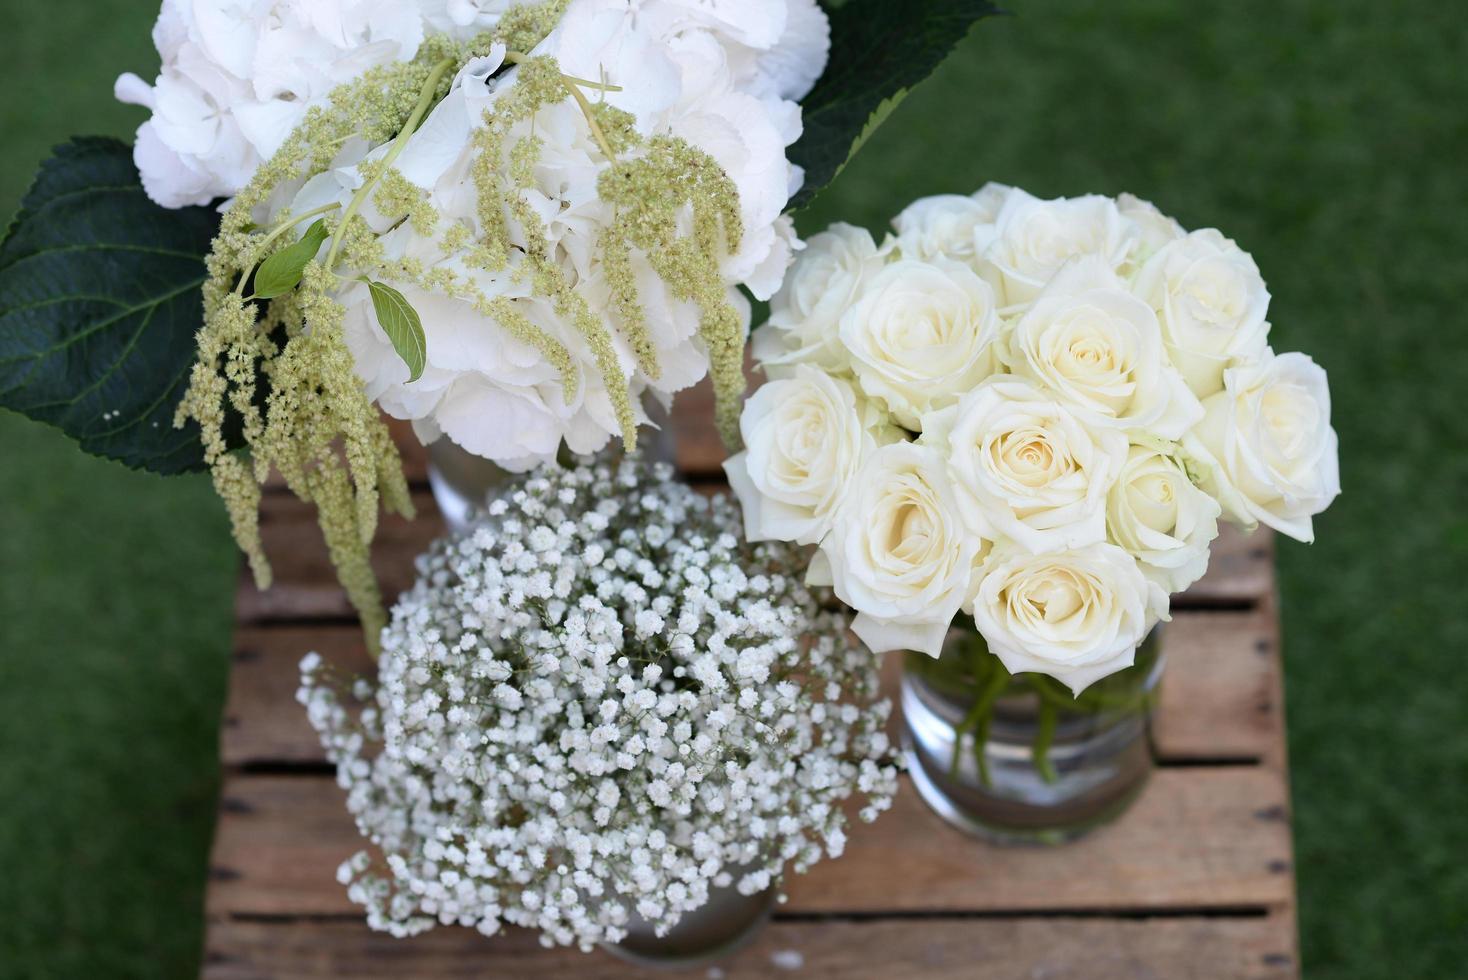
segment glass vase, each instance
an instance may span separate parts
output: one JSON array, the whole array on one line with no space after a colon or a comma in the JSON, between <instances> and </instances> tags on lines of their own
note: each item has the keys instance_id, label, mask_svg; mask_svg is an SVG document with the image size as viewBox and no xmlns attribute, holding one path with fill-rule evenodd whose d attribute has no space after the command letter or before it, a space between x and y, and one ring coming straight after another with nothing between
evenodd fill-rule
<instances>
[{"instance_id":1,"label":"glass vase","mask_svg":"<svg viewBox=\"0 0 1468 980\"><path fill-rule=\"evenodd\" d=\"M485 506L488 499L517 475L484 458L474 455L444 436L428 446L428 479L435 501L449 531L456 534L471 526L476 511ZM652 423L639 429L639 451L645 459L676 464L676 442L669 414L649 400L646 410ZM614 453L620 453L620 441L614 439L608 449Z\"/></svg>"},{"instance_id":2,"label":"glass vase","mask_svg":"<svg viewBox=\"0 0 1468 980\"><path fill-rule=\"evenodd\" d=\"M938 660L915 652L906 655L902 692L904 746L913 782L929 806L949 823L976 835L1001 843L1060 843L1075 839L1119 816L1138 797L1154 767L1150 730L1164 663L1156 628L1138 648L1134 665L1093 684L1077 697L1052 677L1029 673L1010 675L969 621L952 627Z\"/></svg>"},{"instance_id":3,"label":"glass vase","mask_svg":"<svg viewBox=\"0 0 1468 980\"><path fill-rule=\"evenodd\" d=\"M752 895L743 895L733 885L711 890L708 902L694 911L684 914L677 924L663 936L657 936L653 926L634 912L628 927L628 935L620 943L606 947L613 955L637 965L649 967L687 968L729 955L745 945L769 919L778 890L774 886Z\"/></svg>"}]
</instances>

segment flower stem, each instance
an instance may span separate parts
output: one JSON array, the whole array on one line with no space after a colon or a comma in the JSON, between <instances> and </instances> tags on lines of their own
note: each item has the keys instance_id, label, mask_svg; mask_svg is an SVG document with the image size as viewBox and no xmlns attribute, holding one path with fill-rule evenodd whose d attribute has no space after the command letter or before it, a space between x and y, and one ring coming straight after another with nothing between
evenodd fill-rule
<instances>
[{"instance_id":1,"label":"flower stem","mask_svg":"<svg viewBox=\"0 0 1468 980\"><path fill-rule=\"evenodd\" d=\"M382 161L377 178L365 182L352 198L333 237L324 267L329 271L333 269L341 249L348 226L374 188L382 173L387 172L406 147L409 139L431 107L440 82L445 74L455 63L454 59L446 58L434 65L420 93L419 100Z\"/></svg>"},{"instance_id":2,"label":"flower stem","mask_svg":"<svg viewBox=\"0 0 1468 980\"><path fill-rule=\"evenodd\" d=\"M1012 678L1002 666L998 664L996 657L995 669L982 689L972 713L977 715L976 721L973 727L973 750L981 785L988 788L991 784L986 748L995 705L998 699L1008 687Z\"/></svg>"},{"instance_id":3,"label":"flower stem","mask_svg":"<svg viewBox=\"0 0 1468 980\"><path fill-rule=\"evenodd\" d=\"M1039 705L1039 727L1032 746L1032 754L1035 767L1044 781L1048 784L1054 783L1058 777L1048 754L1055 737L1058 720L1058 710L1054 703L1048 700L1042 699Z\"/></svg>"}]
</instances>

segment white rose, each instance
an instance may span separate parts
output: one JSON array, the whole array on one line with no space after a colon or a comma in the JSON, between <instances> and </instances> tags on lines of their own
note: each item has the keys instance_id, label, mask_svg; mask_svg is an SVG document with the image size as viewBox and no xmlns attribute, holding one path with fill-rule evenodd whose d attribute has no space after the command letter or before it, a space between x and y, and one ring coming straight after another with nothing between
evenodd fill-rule
<instances>
[{"instance_id":1,"label":"white rose","mask_svg":"<svg viewBox=\"0 0 1468 980\"><path fill-rule=\"evenodd\" d=\"M992 287L967 266L949 259L928 261L900 260L889 265L869 281L857 303L842 316L839 332L860 386L867 394L885 404L900 425L917 430L922 415L955 403L959 397L997 370L994 347L1000 327Z\"/></svg>"},{"instance_id":2,"label":"white rose","mask_svg":"<svg viewBox=\"0 0 1468 980\"><path fill-rule=\"evenodd\" d=\"M1009 538L1033 552L1077 547L1105 540L1105 498L1125 459L1128 441L1119 431L1089 428L1055 399L1020 378L994 377L963 397L956 407L925 417L922 440L943 452L956 487L959 506L970 528L991 537Z\"/></svg>"},{"instance_id":3,"label":"white rose","mask_svg":"<svg viewBox=\"0 0 1468 980\"><path fill-rule=\"evenodd\" d=\"M862 468L830 534L811 563L811 584L831 584L840 598L858 612L852 629L875 652L910 648L937 657L952 620L970 598L977 564L988 543L964 527L942 457L928 447L902 442L877 449Z\"/></svg>"},{"instance_id":4,"label":"white rose","mask_svg":"<svg viewBox=\"0 0 1468 980\"><path fill-rule=\"evenodd\" d=\"M1198 397L1205 398L1223 389L1223 371L1229 366L1256 361L1265 355L1269 326L1266 319L1270 296L1253 258L1215 229L1203 229L1166 245L1143 266L1134 290L1157 311L1170 358Z\"/></svg>"},{"instance_id":5,"label":"white rose","mask_svg":"<svg viewBox=\"0 0 1468 980\"><path fill-rule=\"evenodd\" d=\"M1114 545L1102 543L1071 551L1033 555L1016 550L992 555L974 602L974 621L990 647L1010 673L1033 672L1053 676L1078 694L1092 683L1132 665L1136 648L1153 625L1157 598L1132 557Z\"/></svg>"},{"instance_id":6,"label":"white rose","mask_svg":"<svg viewBox=\"0 0 1468 980\"><path fill-rule=\"evenodd\" d=\"M1223 390L1204 401L1206 415L1185 443L1187 449L1206 463L1204 488L1217 495L1229 517L1250 527L1259 521L1305 543L1313 540L1312 516L1325 510L1340 492L1337 436L1330 423L1330 395L1325 371L1303 353L1285 353L1252 364L1226 369Z\"/></svg>"},{"instance_id":7,"label":"white rose","mask_svg":"<svg viewBox=\"0 0 1468 980\"><path fill-rule=\"evenodd\" d=\"M859 398L850 384L802 364L789 379L768 381L745 404L739 425L746 448L723 464L731 485L743 508L747 538L752 541L778 540L817 545L830 530L840 505L852 489L864 459L878 447L872 431L882 422L879 412Z\"/></svg>"},{"instance_id":8,"label":"white rose","mask_svg":"<svg viewBox=\"0 0 1468 980\"><path fill-rule=\"evenodd\" d=\"M1181 592L1198 580L1207 571L1210 544L1218 535L1219 502L1192 483L1182 462L1163 446L1133 445L1107 500L1107 523L1110 540L1138 559L1144 574L1168 593Z\"/></svg>"},{"instance_id":9,"label":"white rose","mask_svg":"<svg viewBox=\"0 0 1468 980\"><path fill-rule=\"evenodd\" d=\"M979 195L969 196L946 194L919 199L902 211L893 221L902 255L907 258L926 259L946 257L972 264L977 260L977 236L980 228L992 224L995 217L994 200L987 187Z\"/></svg>"},{"instance_id":10,"label":"white rose","mask_svg":"<svg viewBox=\"0 0 1468 980\"><path fill-rule=\"evenodd\" d=\"M985 223L990 224L997 220L998 214L1008 197L1015 192L1015 187L992 181L985 184L971 196L983 209L986 216Z\"/></svg>"},{"instance_id":11,"label":"white rose","mask_svg":"<svg viewBox=\"0 0 1468 980\"><path fill-rule=\"evenodd\" d=\"M1169 439L1179 439L1202 416L1201 406L1166 359L1156 315L1149 306L1127 291L1103 260L1090 255L1068 264L1013 327L1001 351L1010 370L1052 391L1090 424L1121 429L1145 429Z\"/></svg>"},{"instance_id":12,"label":"white rose","mask_svg":"<svg viewBox=\"0 0 1468 980\"><path fill-rule=\"evenodd\" d=\"M1136 225L1123 217L1112 199L1096 195L1068 199L1042 200L1016 188L1008 193L991 227L983 229L978 243L986 260L996 268L1003 286L1003 302L1007 307L1030 303L1069 260L1081 256L1096 256L1112 270L1123 268L1140 235Z\"/></svg>"},{"instance_id":13,"label":"white rose","mask_svg":"<svg viewBox=\"0 0 1468 980\"><path fill-rule=\"evenodd\" d=\"M1129 278L1148 258L1170 242L1185 236L1186 232L1176 220L1164 214L1154 204L1123 192L1117 198L1117 207L1122 216L1135 224L1138 230L1138 241L1128 262L1120 271L1124 278Z\"/></svg>"},{"instance_id":14,"label":"white rose","mask_svg":"<svg viewBox=\"0 0 1468 980\"><path fill-rule=\"evenodd\" d=\"M808 362L828 371L842 371L848 367L848 358L837 333L840 318L858 297L864 284L883 267L884 257L868 230L840 222L809 239L787 275L783 285L772 299L769 324L755 333L753 343L754 354L774 377L781 366Z\"/></svg>"}]
</instances>

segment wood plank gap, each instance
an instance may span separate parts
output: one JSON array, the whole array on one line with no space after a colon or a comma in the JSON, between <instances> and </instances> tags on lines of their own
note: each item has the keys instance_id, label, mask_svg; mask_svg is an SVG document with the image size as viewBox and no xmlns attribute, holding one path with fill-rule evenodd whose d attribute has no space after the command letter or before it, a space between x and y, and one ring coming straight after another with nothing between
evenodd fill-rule
<instances>
[{"instance_id":1,"label":"wood plank gap","mask_svg":"<svg viewBox=\"0 0 1468 980\"><path fill-rule=\"evenodd\" d=\"M1241 905L1141 906L1134 908L1068 908L1008 910L973 910L951 909L919 910L880 910L827 913L815 912L775 912L772 918L778 922L802 923L896 921L941 921L1054 919L1140 921L1155 919L1199 918L1265 918L1277 912L1282 905L1262 903Z\"/></svg>"},{"instance_id":2,"label":"wood plank gap","mask_svg":"<svg viewBox=\"0 0 1468 980\"><path fill-rule=\"evenodd\" d=\"M1282 905L1257 905L1223 906L1139 907L1135 909L1076 909L1070 908L1010 910L923 910L861 911L830 913L808 912L774 912L771 917L772 922L796 925L817 925L833 923L1005 921L1038 919L1057 920L1098 920L1139 922L1175 919L1264 919L1281 911ZM226 912L215 921L269 924L307 924L360 923L365 920L362 914L345 912L325 913L302 913Z\"/></svg>"},{"instance_id":3,"label":"wood plank gap","mask_svg":"<svg viewBox=\"0 0 1468 980\"><path fill-rule=\"evenodd\" d=\"M248 761L229 769L242 775L327 778L334 782L337 766L324 760L315 761L277 760Z\"/></svg>"},{"instance_id":4,"label":"wood plank gap","mask_svg":"<svg viewBox=\"0 0 1468 980\"><path fill-rule=\"evenodd\" d=\"M334 779L337 767L324 760L281 760L259 759L226 766L228 771L242 775L257 776L315 777ZM1197 769L1251 767L1262 765L1264 761L1262 755L1168 758L1153 755L1155 768L1184 770Z\"/></svg>"},{"instance_id":5,"label":"wood plank gap","mask_svg":"<svg viewBox=\"0 0 1468 980\"><path fill-rule=\"evenodd\" d=\"M355 616L335 613L324 613L320 615L303 613L299 614L267 614L257 617L242 615L236 618L237 624L253 628L286 630L293 629L337 628L360 629L361 624L360 619Z\"/></svg>"},{"instance_id":6,"label":"wood plank gap","mask_svg":"<svg viewBox=\"0 0 1468 980\"><path fill-rule=\"evenodd\" d=\"M1232 756L1170 757L1160 756L1154 753L1154 765L1161 769L1196 769L1244 767L1262 765L1264 760L1262 754Z\"/></svg>"},{"instance_id":7,"label":"wood plank gap","mask_svg":"<svg viewBox=\"0 0 1468 980\"><path fill-rule=\"evenodd\" d=\"M1263 602L1259 599L1224 597L1212 597L1205 595L1196 595L1184 592L1172 596L1170 606L1171 612L1184 612L1249 613L1258 610Z\"/></svg>"}]
</instances>

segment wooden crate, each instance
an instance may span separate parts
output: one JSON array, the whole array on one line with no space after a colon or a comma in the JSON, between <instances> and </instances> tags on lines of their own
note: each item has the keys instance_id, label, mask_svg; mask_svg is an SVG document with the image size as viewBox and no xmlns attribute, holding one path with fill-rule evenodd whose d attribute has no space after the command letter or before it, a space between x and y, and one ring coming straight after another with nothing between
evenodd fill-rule
<instances>
[{"instance_id":1,"label":"wooden crate","mask_svg":"<svg viewBox=\"0 0 1468 980\"><path fill-rule=\"evenodd\" d=\"M846 856L789 881L788 901L754 943L727 961L689 974L710 977L791 976L845 978L1271 978L1298 976L1292 851L1271 541L1227 532L1216 544L1210 573L1177 602L1163 640L1169 660L1155 734L1160 768L1137 803L1120 821L1075 844L1057 848L999 848L965 837L932 815L909 786L878 823L853 826ZM441 928L411 940L395 940L368 930L335 878L337 864L362 846L333 775L295 697L300 657L312 649L345 668L368 669L366 652L307 509L285 494L270 494L263 509L262 532L276 571L276 586L263 595L241 576L230 688L220 740L225 772L211 866L204 975L213 980L308 977L625 977L639 974L607 954L541 949L533 935L515 930L490 940L460 928ZM387 520L380 534L375 559L386 594L394 595L412 580L412 560L441 529L430 497L419 489L419 521ZM707 391L686 395L677 415L680 463L693 478L716 479L723 453L708 427ZM422 488L425 463L421 450L406 450L410 478Z\"/></svg>"}]
</instances>

